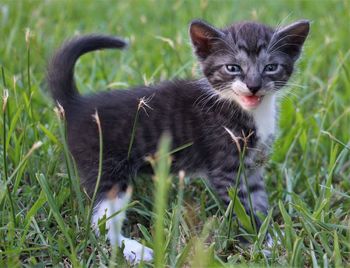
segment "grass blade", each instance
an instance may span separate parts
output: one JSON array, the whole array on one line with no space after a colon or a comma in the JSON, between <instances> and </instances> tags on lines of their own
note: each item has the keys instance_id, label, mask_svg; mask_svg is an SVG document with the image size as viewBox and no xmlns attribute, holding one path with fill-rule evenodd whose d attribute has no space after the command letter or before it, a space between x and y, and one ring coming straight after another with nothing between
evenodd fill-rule
<instances>
[{"instance_id":1,"label":"grass blade","mask_svg":"<svg viewBox=\"0 0 350 268\"><path fill-rule=\"evenodd\" d=\"M229 191L229 195L235 205L234 205L233 209L235 213L237 218L243 227L245 229L251 234L255 233L254 232L254 229L252 225L250 216L248 216L243 205L240 200L238 196L234 194L234 189L230 189Z\"/></svg>"},{"instance_id":2,"label":"grass blade","mask_svg":"<svg viewBox=\"0 0 350 268\"><path fill-rule=\"evenodd\" d=\"M67 231L67 227L62 217L60 212L57 207L56 202L50 189L46 179L43 174L37 174L37 179L42 189L45 194L47 200L54 217L61 231L64 235L71 250L70 254L72 262L74 265L78 265L78 261L76 257L76 253L73 242L72 238L70 236Z\"/></svg>"},{"instance_id":3,"label":"grass blade","mask_svg":"<svg viewBox=\"0 0 350 268\"><path fill-rule=\"evenodd\" d=\"M154 226L154 249L155 257L154 261L155 267L165 267L166 264L165 259L165 247L166 243L165 238L165 232L164 219L167 206L167 198L170 181L169 173L171 160L168 154L170 150L170 137L167 135L163 135L159 143L159 148L157 154L160 156L157 160L153 165L155 169L155 185L154 208L155 217L156 215Z\"/></svg>"}]
</instances>

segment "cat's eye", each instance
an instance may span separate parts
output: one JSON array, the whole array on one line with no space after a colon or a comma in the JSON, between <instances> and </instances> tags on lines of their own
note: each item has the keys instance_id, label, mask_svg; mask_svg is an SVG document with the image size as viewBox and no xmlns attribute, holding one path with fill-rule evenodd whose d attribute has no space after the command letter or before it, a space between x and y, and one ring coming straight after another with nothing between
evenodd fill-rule
<instances>
[{"instance_id":1,"label":"cat's eye","mask_svg":"<svg viewBox=\"0 0 350 268\"><path fill-rule=\"evenodd\" d=\"M227 64L226 66L225 64L225 69L228 74L233 75L237 75L241 74L242 70L240 66L235 64Z\"/></svg>"},{"instance_id":2,"label":"cat's eye","mask_svg":"<svg viewBox=\"0 0 350 268\"><path fill-rule=\"evenodd\" d=\"M269 64L265 66L264 71L264 72L269 73L273 73L277 71L278 69L278 64Z\"/></svg>"}]
</instances>

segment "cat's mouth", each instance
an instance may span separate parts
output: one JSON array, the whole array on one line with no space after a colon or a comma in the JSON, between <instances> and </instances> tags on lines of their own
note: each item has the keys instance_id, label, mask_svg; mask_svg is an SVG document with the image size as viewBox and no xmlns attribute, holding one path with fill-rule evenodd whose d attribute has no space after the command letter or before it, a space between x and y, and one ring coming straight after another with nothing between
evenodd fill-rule
<instances>
[{"instance_id":1,"label":"cat's mouth","mask_svg":"<svg viewBox=\"0 0 350 268\"><path fill-rule=\"evenodd\" d=\"M248 94L244 92L240 92L235 90L233 90L233 94L234 93L236 97L235 98L236 102L238 102L243 109L248 110L252 110L258 107L261 103L265 95L261 92L257 93L260 95L252 95L248 93Z\"/></svg>"},{"instance_id":2,"label":"cat's mouth","mask_svg":"<svg viewBox=\"0 0 350 268\"><path fill-rule=\"evenodd\" d=\"M261 102L263 98L263 96L259 96L253 95L249 96L239 95L239 99L243 107L249 109L253 109L257 107Z\"/></svg>"}]
</instances>

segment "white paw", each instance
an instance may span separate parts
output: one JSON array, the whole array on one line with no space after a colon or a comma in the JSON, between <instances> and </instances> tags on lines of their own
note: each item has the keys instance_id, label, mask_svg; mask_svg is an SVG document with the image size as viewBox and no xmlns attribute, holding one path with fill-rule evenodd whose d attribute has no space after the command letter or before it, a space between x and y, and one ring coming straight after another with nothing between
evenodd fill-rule
<instances>
[{"instance_id":1,"label":"white paw","mask_svg":"<svg viewBox=\"0 0 350 268\"><path fill-rule=\"evenodd\" d=\"M266 247L270 249L271 248L274 246L274 241L269 233L268 232L266 236L265 245L268 246Z\"/></svg>"},{"instance_id":2,"label":"white paw","mask_svg":"<svg viewBox=\"0 0 350 268\"><path fill-rule=\"evenodd\" d=\"M262 251L266 257L270 257L272 253L271 250L275 245L281 245L281 243L280 238L276 235L275 235L277 242L274 240L270 234L271 233L267 233L265 240L265 247ZM282 230L282 234L284 237L284 233Z\"/></svg>"},{"instance_id":3,"label":"white paw","mask_svg":"<svg viewBox=\"0 0 350 268\"><path fill-rule=\"evenodd\" d=\"M262 249L262 253L267 257L270 258L272 253L271 250L274 245L274 242L270 234L268 232L266 235L264 246L265 245L264 249Z\"/></svg>"},{"instance_id":4,"label":"white paw","mask_svg":"<svg viewBox=\"0 0 350 268\"><path fill-rule=\"evenodd\" d=\"M124 244L124 249L123 253L125 258L129 263L134 264L141 262L141 260L148 262L153 260L153 250L149 248L144 246L135 240L124 238L123 242Z\"/></svg>"},{"instance_id":5,"label":"white paw","mask_svg":"<svg viewBox=\"0 0 350 268\"><path fill-rule=\"evenodd\" d=\"M276 233L274 235L275 239L273 239L270 233L267 233L265 241L265 245L266 247L271 249L272 248L276 245L280 245L282 244L281 239ZM284 233L285 232L281 231L283 237L284 237Z\"/></svg>"}]
</instances>

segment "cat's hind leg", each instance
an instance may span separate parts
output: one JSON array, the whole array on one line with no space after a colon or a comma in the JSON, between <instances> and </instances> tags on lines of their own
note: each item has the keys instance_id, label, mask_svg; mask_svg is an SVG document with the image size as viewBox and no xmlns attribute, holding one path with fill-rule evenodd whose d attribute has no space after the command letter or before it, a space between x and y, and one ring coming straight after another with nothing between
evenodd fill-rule
<instances>
[{"instance_id":1,"label":"cat's hind leg","mask_svg":"<svg viewBox=\"0 0 350 268\"><path fill-rule=\"evenodd\" d=\"M131 187L128 187L125 192L118 191L117 186L114 186L99 200L95 206L93 215L92 220L92 226L98 230L98 222L105 217L107 219L106 223L107 235L110 242L112 246L116 245L120 247L124 246L123 254L126 260L131 263L137 263L142 260L147 262L153 260L153 253L152 249L144 246L135 240L124 237L121 232L124 219L125 219L125 211L131 197Z\"/></svg>"}]
</instances>

